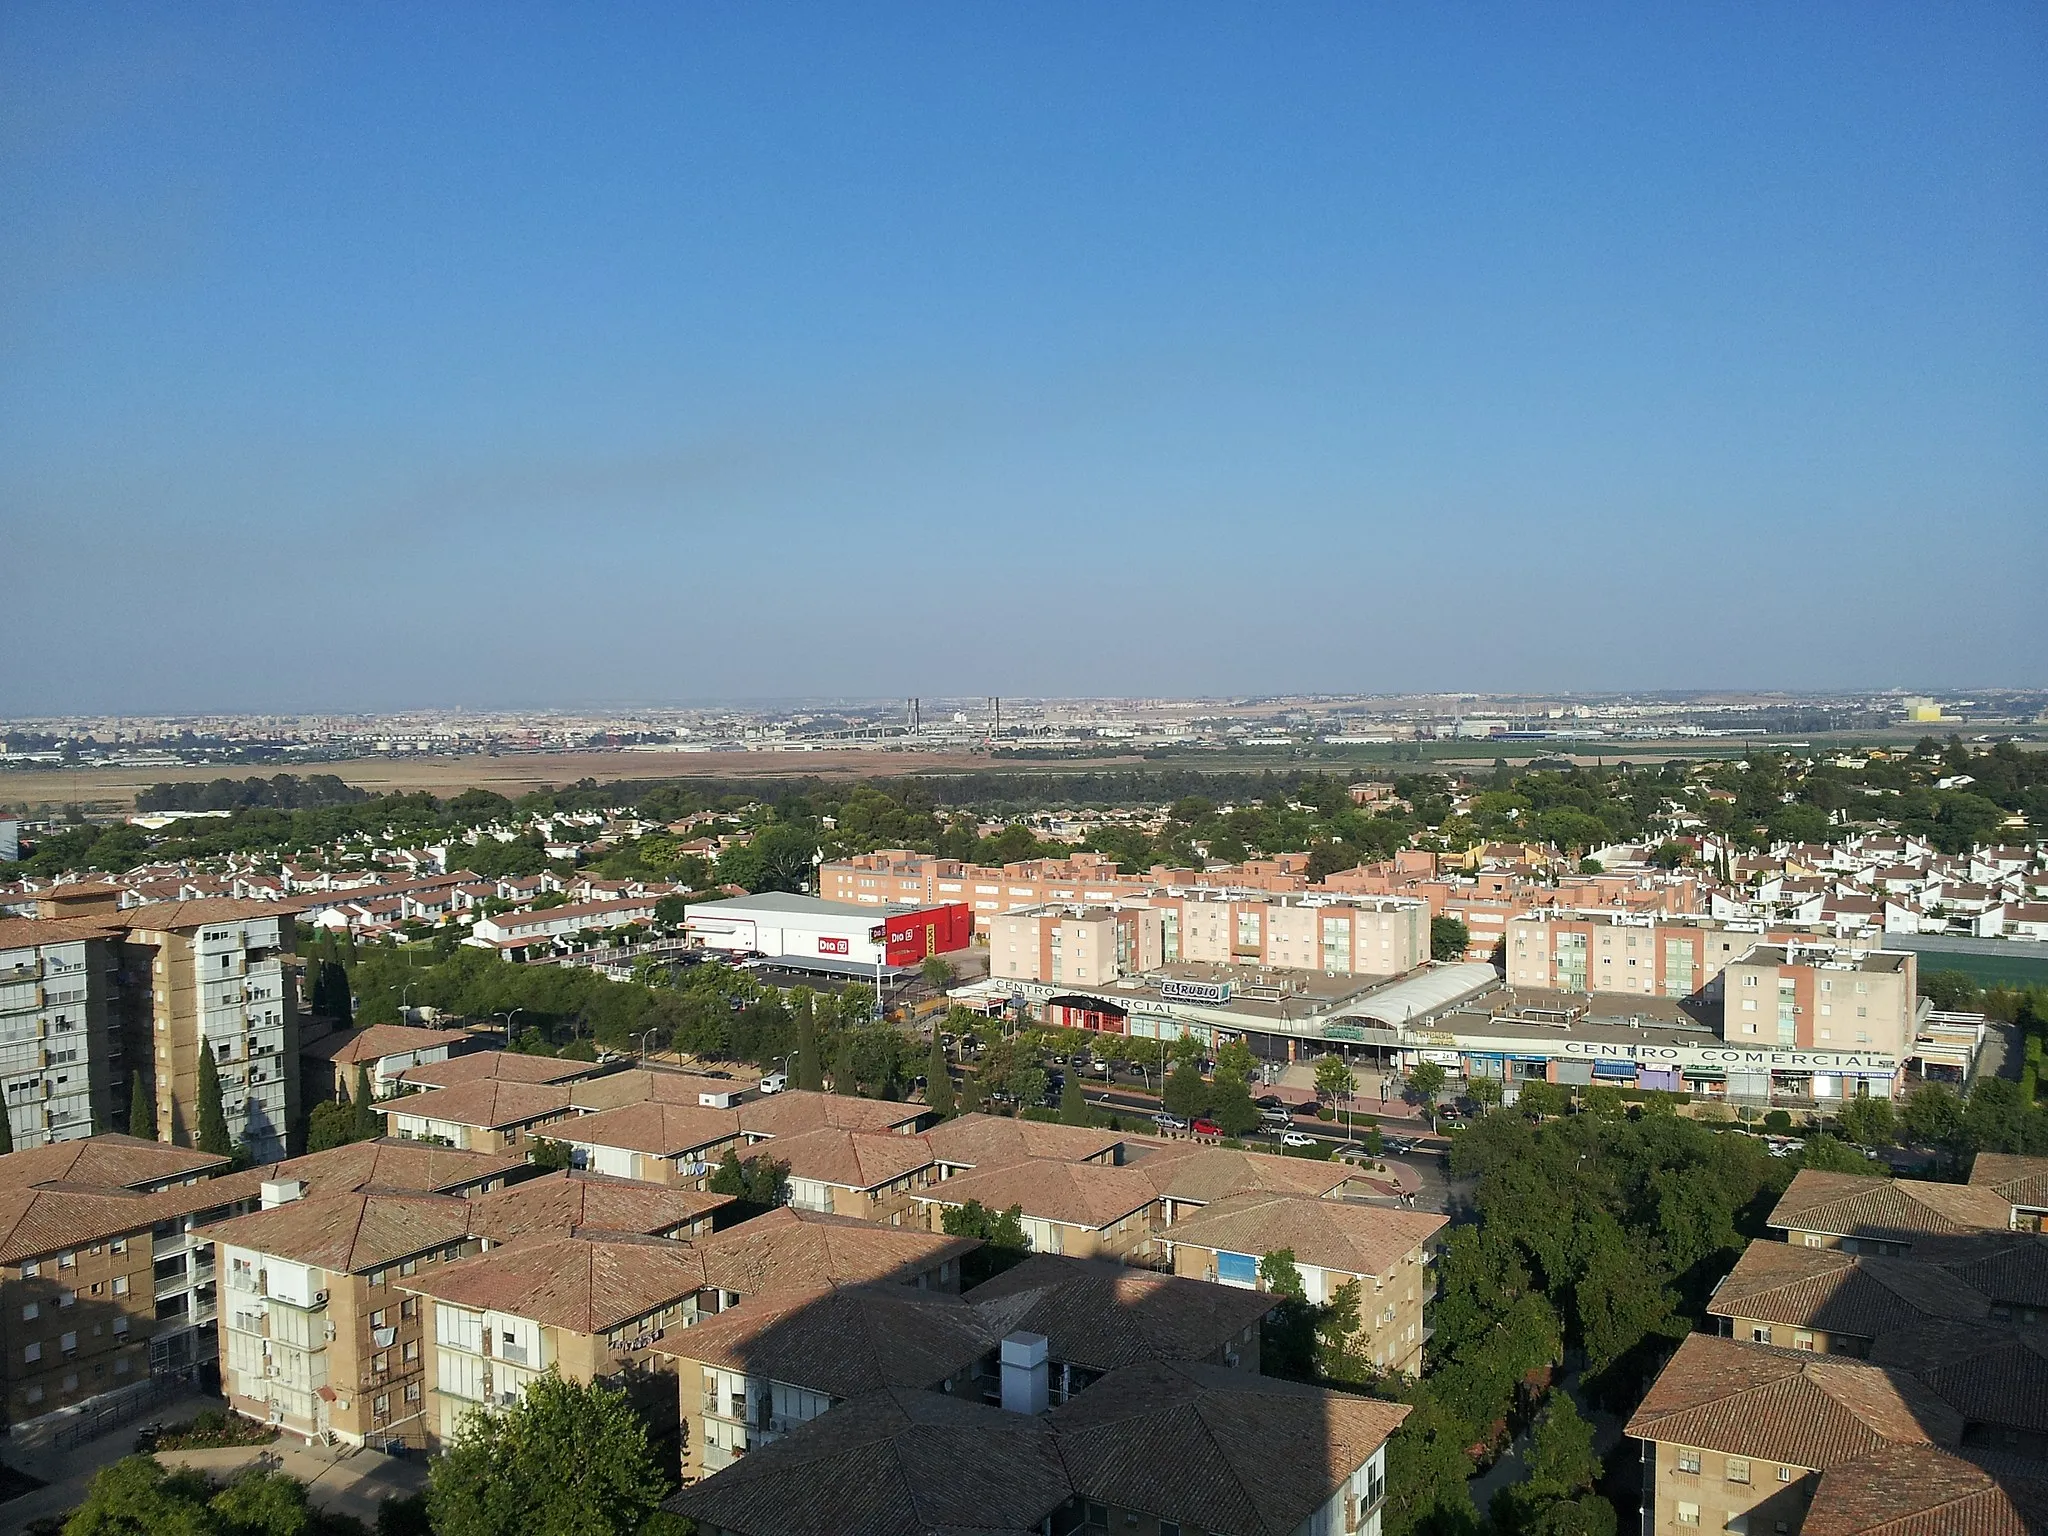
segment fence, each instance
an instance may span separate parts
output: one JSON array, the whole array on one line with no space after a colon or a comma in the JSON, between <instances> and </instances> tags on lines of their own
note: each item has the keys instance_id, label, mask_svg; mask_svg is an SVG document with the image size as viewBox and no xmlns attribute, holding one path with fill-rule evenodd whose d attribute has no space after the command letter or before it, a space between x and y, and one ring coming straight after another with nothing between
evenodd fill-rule
<instances>
[{"instance_id":1,"label":"fence","mask_svg":"<svg viewBox=\"0 0 2048 1536\"><path fill-rule=\"evenodd\" d=\"M185 1376L153 1376L131 1388L108 1394L87 1404L55 1424L49 1432L48 1443L53 1450L67 1450L98 1438L113 1429L142 1417L163 1403L192 1391L192 1383Z\"/></svg>"}]
</instances>

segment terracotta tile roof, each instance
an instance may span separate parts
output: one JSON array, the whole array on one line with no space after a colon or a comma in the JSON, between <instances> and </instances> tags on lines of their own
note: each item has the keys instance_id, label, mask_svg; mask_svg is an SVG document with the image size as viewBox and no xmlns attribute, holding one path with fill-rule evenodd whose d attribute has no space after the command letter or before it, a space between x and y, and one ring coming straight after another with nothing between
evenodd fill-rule
<instances>
[{"instance_id":1,"label":"terracotta tile roof","mask_svg":"<svg viewBox=\"0 0 2048 1536\"><path fill-rule=\"evenodd\" d=\"M2048 1310L2048 1236L2014 1234L2010 1239L1974 1246L1972 1251L1939 1257L1935 1262L1962 1282L1990 1297L1995 1303Z\"/></svg>"},{"instance_id":2,"label":"terracotta tile roof","mask_svg":"<svg viewBox=\"0 0 2048 1536\"><path fill-rule=\"evenodd\" d=\"M1911 1240L1920 1235L1945 1236L2010 1227L2009 1203L1987 1188L1807 1170L1798 1172L1767 1221L1772 1228L1818 1232L1845 1237L1866 1236Z\"/></svg>"},{"instance_id":3,"label":"terracotta tile roof","mask_svg":"<svg viewBox=\"0 0 2048 1536\"><path fill-rule=\"evenodd\" d=\"M108 912L89 916L43 919L32 917L0 917L0 951L75 942L118 938L126 932L126 926L114 920L118 914Z\"/></svg>"},{"instance_id":4,"label":"terracotta tile roof","mask_svg":"<svg viewBox=\"0 0 2048 1536\"><path fill-rule=\"evenodd\" d=\"M568 1170L540 1177L471 1199L471 1231L501 1243L526 1235L582 1228L669 1237L731 1201L733 1197L665 1187L644 1182Z\"/></svg>"},{"instance_id":5,"label":"terracotta tile roof","mask_svg":"<svg viewBox=\"0 0 2048 1536\"><path fill-rule=\"evenodd\" d=\"M1217 1366L1161 1363L1114 1371L1048 1416L1075 1489L1088 1498L1178 1521L1185 1528L1244 1536L1287 1536L1301 1527L1386 1440L1411 1410L1404 1405L1340 1393Z\"/></svg>"},{"instance_id":6,"label":"terracotta tile roof","mask_svg":"<svg viewBox=\"0 0 2048 1536\"><path fill-rule=\"evenodd\" d=\"M1901 1444L1956 1445L1962 1431L1962 1418L1906 1372L1846 1360L1693 1334L1684 1339L1624 1429L1632 1437L1703 1448L1820 1470Z\"/></svg>"},{"instance_id":7,"label":"terracotta tile roof","mask_svg":"<svg viewBox=\"0 0 2048 1536\"><path fill-rule=\"evenodd\" d=\"M910 1126L929 1112L922 1106L801 1090L791 1090L741 1104L737 1111L742 1127L752 1135L795 1135L823 1127L870 1131L891 1131Z\"/></svg>"},{"instance_id":8,"label":"terracotta tile roof","mask_svg":"<svg viewBox=\"0 0 2048 1536\"><path fill-rule=\"evenodd\" d=\"M1184 1143L1171 1143L1137 1160L1133 1166L1150 1180L1161 1195L1179 1201L1206 1203L1241 1194L1268 1193L1321 1198L1343 1187L1354 1175L1348 1165Z\"/></svg>"},{"instance_id":9,"label":"terracotta tile roof","mask_svg":"<svg viewBox=\"0 0 2048 1536\"><path fill-rule=\"evenodd\" d=\"M1358 1275L1388 1275L1409 1252L1428 1241L1447 1224L1446 1218L1425 1212L1283 1195L1242 1195L1225 1198L1175 1222L1164 1234L1169 1242L1256 1256L1291 1248L1297 1261Z\"/></svg>"},{"instance_id":10,"label":"terracotta tile roof","mask_svg":"<svg viewBox=\"0 0 2048 1536\"><path fill-rule=\"evenodd\" d=\"M967 1293L966 1299L999 1337L1021 1330L1046 1336L1053 1360L1100 1371L1163 1360L1204 1360L1233 1343L1249 1327L1254 1327L1278 1302L1271 1294L1134 1269L1118 1263L1036 1254Z\"/></svg>"},{"instance_id":11,"label":"terracotta tile roof","mask_svg":"<svg viewBox=\"0 0 2048 1536\"><path fill-rule=\"evenodd\" d=\"M484 1050L453 1057L446 1061L408 1068L399 1075L401 1081L421 1087L448 1088L490 1079L536 1084L564 1083L589 1078L604 1071L600 1064L500 1050Z\"/></svg>"},{"instance_id":12,"label":"terracotta tile roof","mask_svg":"<svg viewBox=\"0 0 2048 1536\"><path fill-rule=\"evenodd\" d=\"M1024 1416L936 1392L897 1388L849 1401L672 1497L664 1506L707 1527L744 1536L1022 1536L1040 1530L1045 1519L1072 1495L1051 1425L1044 1418Z\"/></svg>"},{"instance_id":13,"label":"terracotta tile roof","mask_svg":"<svg viewBox=\"0 0 2048 1536\"><path fill-rule=\"evenodd\" d=\"M105 1134L83 1139L53 1143L0 1156L0 1189L59 1180L136 1189L204 1173L225 1171L231 1164L227 1158L121 1134Z\"/></svg>"},{"instance_id":14,"label":"terracotta tile roof","mask_svg":"<svg viewBox=\"0 0 2048 1536\"><path fill-rule=\"evenodd\" d=\"M2048 1157L1984 1152L1978 1154L1973 1164L1970 1179L1970 1185L1989 1188L2011 1204L2033 1207L2048 1207Z\"/></svg>"},{"instance_id":15,"label":"terracotta tile roof","mask_svg":"<svg viewBox=\"0 0 2048 1536\"><path fill-rule=\"evenodd\" d=\"M792 1286L910 1281L980 1246L978 1241L782 1207L696 1242L713 1283L746 1296Z\"/></svg>"},{"instance_id":16,"label":"terracotta tile roof","mask_svg":"<svg viewBox=\"0 0 2048 1536\"><path fill-rule=\"evenodd\" d=\"M971 1199L996 1212L1020 1205L1025 1216L1090 1229L1102 1229L1150 1206L1158 1198L1149 1180L1131 1168L1035 1159L959 1175L915 1193L915 1199L959 1207Z\"/></svg>"},{"instance_id":17,"label":"terracotta tile roof","mask_svg":"<svg viewBox=\"0 0 2048 1536\"><path fill-rule=\"evenodd\" d=\"M1822 1475L1800 1528L1802 1536L2005 1536L2037 1536L2048 1529L2048 1468L2033 1476L1998 1476L1981 1466L1929 1447L1898 1446L1830 1468Z\"/></svg>"},{"instance_id":18,"label":"terracotta tile roof","mask_svg":"<svg viewBox=\"0 0 2048 1536\"><path fill-rule=\"evenodd\" d=\"M572 1090L572 1104L581 1111L601 1111L649 1101L697 1106L700 1092L732 1092L748 1090L756 1085L749 1080L712 1078L695 1074L628 1069L580 1082Z\"/></svg>"},{"instance_id":19,"label":"terracotta tile roof","mask_svg":"<svg viewBox=\"0 0 2048 1536\"><path fill-rule=\"evenodd\" d=\"M50 1182L31 1187L0 1190L0 1263L17 1263L148 1227L158 1218L159 1198L114 1187Z\"/></svg>"},{"instance_id":20,"label":"terracotta tile roof","mask_svg":"<svg viewBox=\"0 0 2048 1536\"><path fill-rule=\"evenodd\" d=\"M1986 1296L1960 1284L1952 1273L1917 1259L1861 1257L1833 1249L1814 1249L1778 1242L1752 1241L1706 1307L1709 1315L1807 1327L1869 1340L1893 1329L1912 1326L1929 1318L1989 1321L1990 1303Z\"/></svg>"},{"instance_id":21,"label":"terracotta tile roof","mask_svg":"<svg viewBox=\"0 0 2048 1536\"><path fill-rule=\"evenodd\" d=\"M577 1116L555 1128L556 1139L578 1145L608 1147L670 1157L740 1136L740 1127L734 1113L687 1104L644 1102L594 1114Z\"/></svg>"},{"instance_id":22,"label":"terracotta tile roof","mask_svg":"<svg viewBox=\"0 0 2048 1536\"><path fill-rule=\"evenodd\" d=\"M969 1166L982 1170L1030 1159L1087 1161L1112 1151L1126 1140L1119 1134L1084 1128L972 1113L943 1122L923 1134L935 1158L951 1164Z\"/></svg>"},{"instance_id":23,"label":"terracotta tile roof","mask_svg":"<svg viewBox=\"0 0 2048 1536\"><path fill-rule=\"evenodd\" d=\"M568 1088L558 1084L542 1084L490 1078L380 1101L375 1105L380 1114L431 1118L447 1123L494 1130L517 1126L568 1111L570 1095Z\"/></svg>"},{"instance_id":24,"label":"terracotta tile roof","mask_svg":"<svg viewBox=\"0 0 2048 1536\"><path fill-rule=\"evenodd\" d=\"M290 933L289 914L297 908L293 901L206 898L186 901L153 902L107 914L108 919L129 930L170 933L214 923L266 918L283 919L286 935Z\"/></svg>"},{"instance_id":25,"label":"terracotta tile roof","mask_svg":"<svg viewBox=\"0 0 2048 1536\"><path fill-rule=\"evenodd\" d=\"M825 1128L799 1135L779 1136L758 1146L756 1153L788 1165L791 1176L858 1190L869 1190L902 1179L932 1165L933 1158L925 1138L885 1132L864 1132Z\"/></svg>"},{"instance_id":26,"label":"terracotta tile roof","mask_svg":"<svg viewBox=\"0 0 2048 1536\"><path fill-rule=\"evenodd\" d=\"M956 1297L895 1285L835 1288L815 1286L755 1296L682 1332L671 1333L654 1348L677 1357L794 1385L844 1399L891 1387L932 1389L995 1351L1000 1341L981 1316Z\"/></svg>"},{"instance_id":27,"label":"terracotta tile roof","mask_svg":"<svg viewBox=\"0 0 2048 1536\"><path fill-rule=\"evenodd\" d=\"M1947 1323L1896 1331L1877 1340L1869 1356L1871 1363L1909 1372L1970 1422L2041 1433L2048 1432L2048 1342L2032 1330L2014 1330Z\"/></svg>"},{"instance_id":28,"label":"terracotta tile roof","mask_svg":"<svg viewBox=\"0 0 2048 1536\"><path fill-rule=\"evenodd\" d=\"M389 1024L375 1024L359 1030L338 1032L306 1046L301 1054L343 1065L368 1064L387 1056L435 1048L460 1049L470 1038L461 1031L443 1031Z\"/></svg>"},{"instance_id":29,"label":"terracotta tile roof","mask_svg":"<svg viewBox=\"0 0 2048 1536\"><path fill-rule=\"evenodd\" d=\"M268 1210L255 1212L207 1229L208 1238L335 1272L363 1273L462 1239L468 1234L468 1202L454 1197L420 1194L350 1192L306 1197Z\"/></svg>"},{"instance_id":30,"label":"terracotta tile roof","mask_svg":"<svg viewBox=\"0 0 2048 1536\"><path fill-rule=\"evenodd\" d=\"M693 1295L707 1285L702 1257L692 1244L633 1234L599 1234L579 1230L522 1239L399 1282L403 1288L461 1306L499 1311L584 1334L601 1334Z\"/></svg>"},{"instance_id":31,"label":"terracotta tile roof","mask_svg":"<svg viewBox=\"0 0 2048 1536\"><path fill-rule=\"evenodd\" d=\"M532 1166L522 1157L451 1148L414 1140L381 1137L291 1159L260 1171L265 1178L304 1179L313 1195L373 1189L427 1193L465 1193L487 1180L514 1177Z\"/></svg>"}]
</instances>

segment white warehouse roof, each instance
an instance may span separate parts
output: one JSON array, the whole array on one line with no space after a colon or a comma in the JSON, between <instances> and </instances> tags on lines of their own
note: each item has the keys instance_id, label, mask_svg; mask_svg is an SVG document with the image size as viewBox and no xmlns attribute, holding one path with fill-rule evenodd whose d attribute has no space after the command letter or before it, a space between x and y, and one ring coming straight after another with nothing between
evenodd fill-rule
<instances>
[{"instance_id":1,"label":"white warehouse roof","mask_svg":"<svg viewBox=\"0 0 2048 1536\"><path fill-rule=\"evenodd\" d=\"M1498 985L1499 975L1490 963L1462 962L1434 966L1339 1007L1330 1017L1370 1020L1396 1029L1409 1022L1426 1019Z\"/></svg>"}]
</instances>

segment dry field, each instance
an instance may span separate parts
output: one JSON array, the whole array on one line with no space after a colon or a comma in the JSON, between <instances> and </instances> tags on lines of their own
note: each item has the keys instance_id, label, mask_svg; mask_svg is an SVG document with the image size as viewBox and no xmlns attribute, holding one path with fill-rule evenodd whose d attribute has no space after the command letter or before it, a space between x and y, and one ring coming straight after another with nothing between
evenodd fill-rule
<instances>
[{"instance_id":1,"label":"dry field","mask_svg":"<svg viewBox=\"0 0 2048 1536\"><path fill-rule=\"evenodd\" d=\"M679 753L621 751L439 757L419 756L299 763L280 768L216 765L189 767L0 770L0 805L65 806L109 810L132 809L137 794L159 782L202 782L287 771L303 776L328 772L375 794L427 791L444 797L474 786L514 797L539 788L557 788L583 779L644 781L692 778L743 779L852 778L938 772L985 771L997 765L985 754L887 751ZM1140 764L1143 759L1131 757L1062 764L1001 764L1001 769L1113 768Z\"/></svg>"}]
</instances>

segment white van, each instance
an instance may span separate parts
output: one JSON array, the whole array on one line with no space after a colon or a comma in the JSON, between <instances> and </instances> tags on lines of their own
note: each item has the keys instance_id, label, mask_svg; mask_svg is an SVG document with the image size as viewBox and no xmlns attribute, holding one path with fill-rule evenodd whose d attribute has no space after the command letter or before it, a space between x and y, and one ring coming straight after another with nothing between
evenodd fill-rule
<instances>
[{"instance_id":1,"label":"white van","mask_svg":"<svg viewBox=\"0 0 2048 1536\"><path fill-rule=\"evenodd\" d=\"M787 1075L782 1072L775 1072L763 1077L758 1086L759 1092L765 1095L779 1093L785 1090L788 1085Z\"/></svg>"}]
</instances>

